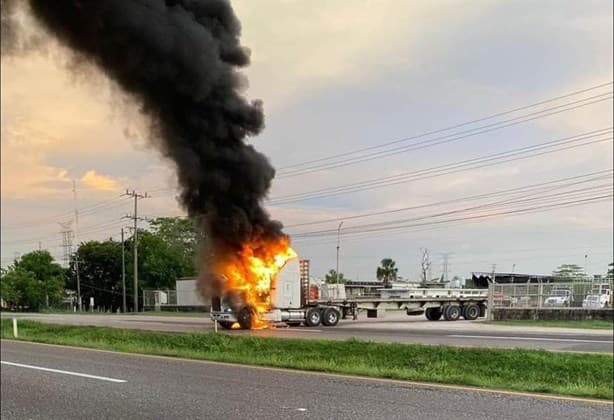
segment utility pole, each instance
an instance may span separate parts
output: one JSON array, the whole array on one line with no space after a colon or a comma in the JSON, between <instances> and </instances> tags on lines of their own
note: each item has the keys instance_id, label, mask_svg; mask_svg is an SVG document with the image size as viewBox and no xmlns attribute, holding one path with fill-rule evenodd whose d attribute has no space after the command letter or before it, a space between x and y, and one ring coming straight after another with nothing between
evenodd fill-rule
<instances>
[{"instance_id":1,"label":"utility pole","mask_svg":"<svg viewBox=\"0 0 614 420\"><path fill-rule=\"evenodd\" d=\"M121 231L121 235L122 257L122 310L125 314L127 310L126 295L125 270L125 248L124 229L122 226Z\"/></svg>"},{"instance_id":2,"label":"utility pole","mask_svg":"<svg viewBox=\"0 0 614 420\"><path fill-rule=\"evenodd\" d=\"M337 282L339 282L339 275L340 277L339 270L339 262L340 242L340 234L341 228L343 224L343 221L341 221L338 226L337 244L336 251L336 270Z\"/></svg>"},{"instance_id":3,"label":"utility pole","mask_svg":"<svg viewBox=\"0 0 614 420\"><path fill-rule=\"evenodd\" d=\"M142 194L138 193L134 190L130 191L126 190L126 194L123 194L134 198L134 214L127 217L133 219L134 224L133 229L134 229L133 238L133 254L134 258L133 265L133 288L134 308L134 312L138 312L138 236L137 221L139 220L138 213L138 200L151 197L146 193Z\"/></svg>"},{"instance_id":4,"label":"utility pole","mask_svg":"<svg viewBox=\"0 0 614 420\"><path fill-rule=\"evenodd\" d=\"M75 180L72 181L73 187L73 197L74 211L75 231L74 235L75 241L77 245L75 256L75 270L77 285L77 290L79 311L81 311L82 306L80 288L79 258L78 251L79 247L78 236L78 229L79 217L77 197L76 182Z\"/></svg>"}]
</instances>

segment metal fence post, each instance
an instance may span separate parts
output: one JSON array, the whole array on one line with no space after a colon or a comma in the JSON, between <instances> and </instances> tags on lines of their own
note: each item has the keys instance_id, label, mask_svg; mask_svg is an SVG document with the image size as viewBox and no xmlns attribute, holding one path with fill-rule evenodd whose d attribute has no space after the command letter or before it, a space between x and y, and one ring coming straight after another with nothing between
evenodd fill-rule
<instances>
[{"instance_id":1,"label":"metal fence post","mask_svg":"<svg viewBox=\"0 0 614 420\"><path fill-rule=\"evenodd\" d=\"M494 300L494 284L490 281L488 288L488 299L487 318L490 322L491 321L493 320Z\"/></svg>"}]
</instances>

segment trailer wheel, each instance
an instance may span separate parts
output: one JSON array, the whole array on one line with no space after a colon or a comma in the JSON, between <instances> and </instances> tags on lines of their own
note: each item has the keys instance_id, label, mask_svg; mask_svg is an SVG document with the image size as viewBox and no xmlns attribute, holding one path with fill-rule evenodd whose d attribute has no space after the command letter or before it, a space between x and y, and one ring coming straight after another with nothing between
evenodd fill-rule
<instances>
[{"instance_id":1,"label":"trailer wheel","mask_svg":"<svg viewBox=\"0 0 614 420\"><path fill-rule=\"evenodd\" d=\"M237 320L242 329L251 329L254 319L256 315L256 312L254 308L246 305L240 309L238 313Z\"/></svg>"},{"instance_id":2,"label":"trailer wheel","mask_svg":"<svg viewBox=\"0 0 614 420\"><path fill-rule=\"evenodd\" d=\"M230 330L234 324L234 322L230 321L218 321L218 324L224 329Z\"/></svg>"},{"instance_id":3,"label":"trailer wheel","mask_svg":"<svg viewBox=\"0 0 614 420\"><path fill-rule=\"evenodd\" d=\"M480 313L480 309L478 305L474 303L468 303L468 304L464 306L462 311L463 317L464 319L469 320L473 320L477 319Z\"/></svg>"},{"instance_id":4,"label":"trailer wheel","mask_svg":"<svg viewBox=\"0 0 614 420\"><path fill-rule=\"evenodd\" d=\"M322 316L322 324L325 326L335 326L339 323L340 315L339 311L335 308L330 307L325 309L324 310Z\"/></svg>"},{"instance_id":5,"label":"trailer wheel","mask_svg":"<svg viewBox=\"0 0 614 420\"><path fill-rule=\"evenodd\" d=\"M441 308L435 307L431 308L427 308L425 312L425 315L428 320L432 321L436 321L440 319L442 315L442 313Z\"/></svg>"},{"instance_id":6,"label":"trailer wheel","mask_svg":"<svg viewBox=\"0 0 614 420\"><path fill-rule=\"evenodd\" d=\"M447 305L444 310L443 313L444 319L447 321L455 321L459 319L462 314L461 306L453 304L451 305Z\"/></svg>"},{"instance_id":7,"label":"trailer wheel","mask_svg":"<svg viewBox=\"0 0 614 420\"><path fill-rule=\"evenodd\" d=\"M320 325L322 316L320 311L319 308L312 308L307 311L305 321L305 325L309 327L315 327L319 325Z\"/></svg>"}]
</instances>

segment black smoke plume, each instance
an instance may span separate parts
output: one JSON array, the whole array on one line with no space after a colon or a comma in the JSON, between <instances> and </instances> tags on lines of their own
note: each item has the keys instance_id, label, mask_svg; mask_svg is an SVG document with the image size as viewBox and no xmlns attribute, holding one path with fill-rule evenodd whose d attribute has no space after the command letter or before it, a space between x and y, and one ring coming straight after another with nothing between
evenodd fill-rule
<instances>
[{"instance_id":1,"label":"black smoke plume","mask_svg":"<svg viewBox=\"0 0 614 420\"><path fill-rule=\"evenodd\" d=\"M264 127L263 109L259 101L249 102L242 94L247 82L238 70L249 63L249 51L239 43L241 25L227 0L29 0L31 11L48 31L82 58L94 64L134 98L150 121L152 139L161 152L175 163L180 187L179 200L190 216L200 221L211 251L222 259L240 250L243 244L261 244L284 237L281 223L272 220L262 206L275 172L267 158L245 142L247 137L257 135ZM212 283L207 286L219 289L223 287Z\"/></svg>"}]
</instances>

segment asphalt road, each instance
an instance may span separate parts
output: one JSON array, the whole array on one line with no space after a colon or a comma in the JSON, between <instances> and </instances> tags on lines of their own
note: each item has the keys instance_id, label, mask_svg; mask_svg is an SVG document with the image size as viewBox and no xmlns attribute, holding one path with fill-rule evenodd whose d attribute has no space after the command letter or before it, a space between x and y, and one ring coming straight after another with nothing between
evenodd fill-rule
<instances>
[{"instance_id":1,"label":"asphalt road","mask_svg":"<svg viewBox=\"0 0 614 420\"><path fill-rule=\"evenodd\" d=\"M491 325L478 321L435 322L427 321L422 317L409 317L404 314L389 313L382 319L375 319L342 320L338 326L330 328L324 327L313 328L301 327L290 328L283 325L273 329L256 331L232 331L231 334L249 334L259 336L285 337L315 339L346 339L354 337L369 340L387 342L514 348L544 349L548 350L613 353L613 332L609 330L599 330L506 326ZM20 314L10 314L2 313L2 318L15 317L39 320L45 322L79 325L90 325L163 331L192 332L212 331L214 325L204 313L201 317L169 316L119 315L88 315Z\"/></svg>"},{"instance_id":2,"label":"asphalt road","mask_svg":"<svg viewBox=\"0 0 614 420\"><path fill-rule=\"evenodd\" d=\"M368 419L439 419L443 418L466 419L611 419L613 414L612 403L540 397L518 394L475 390L459 387L430 386L397 381L352 378L336 375L295 372L281 370L86 350L2 340L1 345L1 419L42 419L123 418L166 419L180 418L233 419L239 418L262 419L331 419L335 418Z\"/></svg>"}]
</instances>

